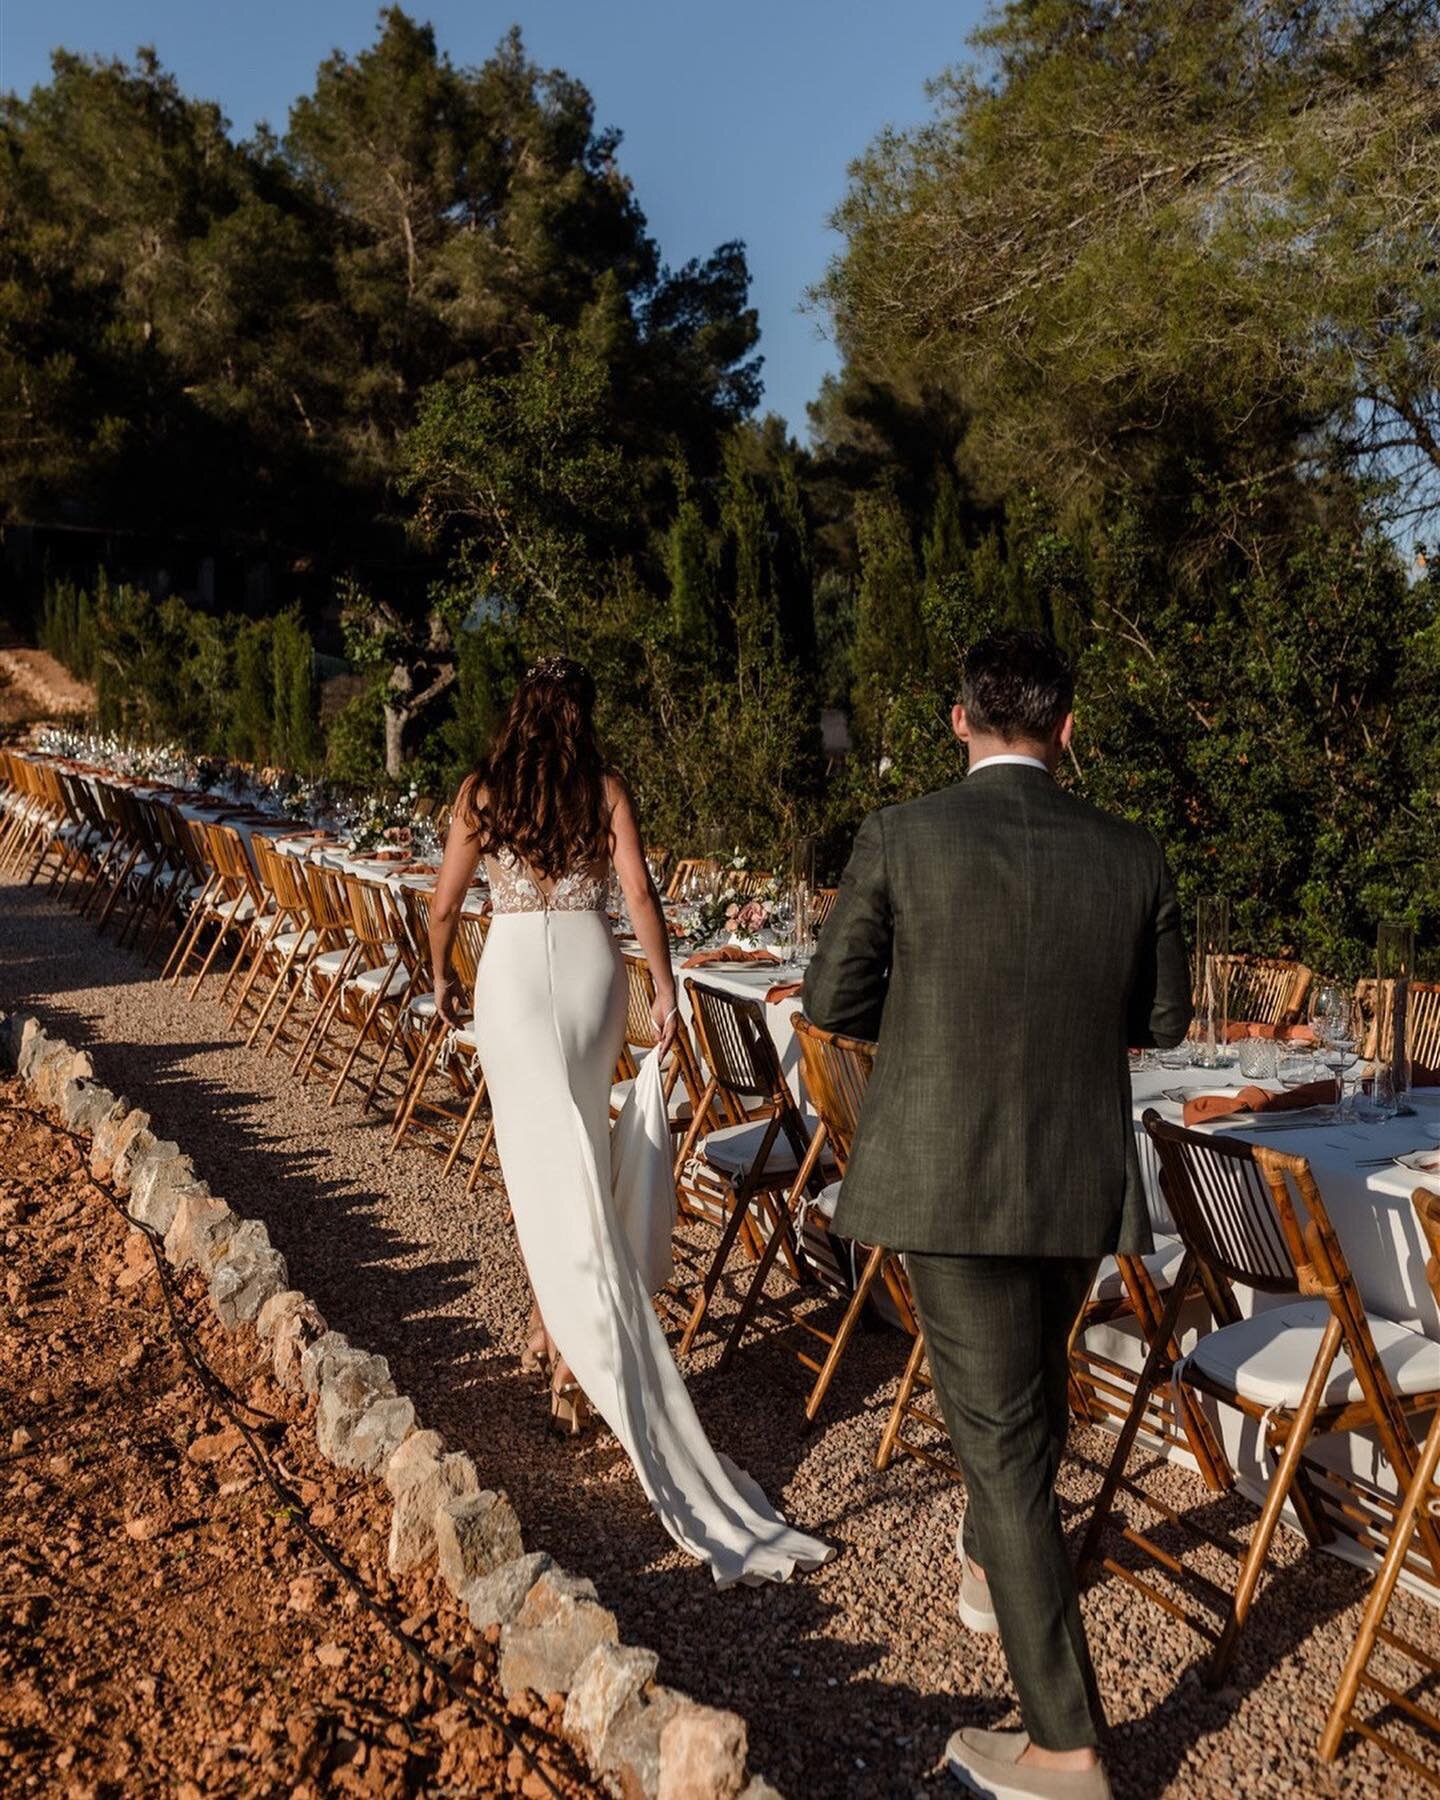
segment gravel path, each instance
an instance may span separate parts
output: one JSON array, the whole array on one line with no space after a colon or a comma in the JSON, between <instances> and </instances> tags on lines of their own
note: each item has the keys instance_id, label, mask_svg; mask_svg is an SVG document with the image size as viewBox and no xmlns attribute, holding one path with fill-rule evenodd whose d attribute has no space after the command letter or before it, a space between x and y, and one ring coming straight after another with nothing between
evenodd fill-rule
<instances>
[{"instance_id":1,"label":"gravel path","mask_svg":"<svg viewBox=\"0 0 1440 1800\"><path fill-rule=\"evenodd\" d=\"M815 1431L802 1432L807 1373L794 1357L795 1333L754 1340L723 1378L707 1350L687 1370L710 1435L805 1527L841 1545L833 1565L784 1587L716 1593L708 1575L670 1548L608 1436L572 1448L547 1433L541 1395L516 1372L526 1293L501 1189L485 1187L470 1200L418 1150L385 1160L383 1130L291 1081L281 1060L244 1051L204 997L192 1006L37 888L0 886L0 1008L28 1007L94 1057L98 1078L152 1113L158 1130L181 1141L218 1194L267 1223L298 1284L314 1296L331 1324L384 1355L426 1419L472 1454L483 1479L508 1489L532 1542L594 1577L626 1640L658 1650L661 1679L743 1714L751 1728L751 1761L793 1799L951 1792L938 1766L947 1734L959 1724L1018 1724L998 1645L968 1635L956 1621L953 1534L963 1503L958 1486L908 1460L878 1475L871 1461L905 1349L897 1335L879 1330L858 1335ZM1312 1755L1365 1592L1367 1578L1287 1536L1278 1549L1227 1688L1208 1695L1195 1675L1201 1641L1113 1579L1086 1594L1086 1618L1113 1727L1109 1758L1118 1795L1392 1795L1406 1790L1406 1776L1365 1744L1332 1769ZM1153 1474L1171 1505L1201 1512L1208 1526L1247 1531L1254 1514L1242 1501L1218 1500L1180 1470ZM1061 1488L1080 1525L1110 1440L1076 1431ZM1440 1653L1440 1613L1406 1601L1403 1629Z\"/></svg>"}]
</instances>

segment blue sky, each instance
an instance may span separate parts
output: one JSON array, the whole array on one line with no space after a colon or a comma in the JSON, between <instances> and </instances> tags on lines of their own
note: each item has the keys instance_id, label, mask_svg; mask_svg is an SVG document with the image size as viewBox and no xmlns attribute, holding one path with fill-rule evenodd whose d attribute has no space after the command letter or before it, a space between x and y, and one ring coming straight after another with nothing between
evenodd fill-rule
<instances>
[{"instance_id":1,"label":"blue sky","mask_svg":"<svg viewBox=\"0 0 1440 1800\"><path fill-rule=\"evenodd\" d=\"M532 57L582 79L595 96L598 122L624 131L622 158L664 257L676 265L732 237L746 240L763 334L765 402L804 437L806 405L835 359L815 317L796 311L806 287L820 276L838 243L825 221L844 191L848 164L886 124L909 125L927 116L924 82L967 54L965 39L985 10L982 0L767 0L515 0L412 0L409 11L434 23L440 45L461 65L482 61L512 22L521 24ZM129 57L140 43L152 43L189 92L218 101L242 136L261 118L282 130L292 97L309 88L317 62L338 46L353 54L372 40L379 8L372 0L72 0L0 0L0 87L23 92L47 77L52 46Z\"/></svg>"}]
</instances>

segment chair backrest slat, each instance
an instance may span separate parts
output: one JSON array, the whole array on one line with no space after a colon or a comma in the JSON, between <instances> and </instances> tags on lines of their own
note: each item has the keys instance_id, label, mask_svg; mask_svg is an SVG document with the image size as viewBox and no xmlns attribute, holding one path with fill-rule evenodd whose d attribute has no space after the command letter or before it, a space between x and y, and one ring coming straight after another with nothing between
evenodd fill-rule
<instances>
[{"instance_id":1,"label":"chair backrest slat","mask_svg":"<svg viewBox=\"0 0 1440 1800\"><path fill-rule=\"evenodd\" d=\"M792 1020L801 1054L806 1090L812 1105L826 1130L829 1144L842 1174L850 1153L873 1064L876 1047L872 1042L824 1030L799 1013Z\"/></svg>"},{"instance_id":2,"label":"chair backrest slat","mask_svg":"<svg viewBox=\"0 0 1440 1800\"><path fill-rule=\"evenodd\" d=\"M786 1091L777 1053L760 1002L686 978L686 987L705 1060L715 1081L724 1092L745 1102L781 1098Z\"/></svg>"},{"instance_id":3,"label":"chair backrest slat","mask_svg":"<svg viewBox=\"0 0 1440 1800\"><path fill-rule=\"evenodd\" d=\"M1277 1294L1305 1292L1310 1267L1302 1223L1284 1170L1304 1164L1304 1159L1283 1158L1235 1138L1203 1135L1166 1122L1152 1109L1144 1115L1144 1126L1155 1145L1163 1174L1167 1199L1182 1241L1226 1281Z\"/></svg>"}]
</instances>

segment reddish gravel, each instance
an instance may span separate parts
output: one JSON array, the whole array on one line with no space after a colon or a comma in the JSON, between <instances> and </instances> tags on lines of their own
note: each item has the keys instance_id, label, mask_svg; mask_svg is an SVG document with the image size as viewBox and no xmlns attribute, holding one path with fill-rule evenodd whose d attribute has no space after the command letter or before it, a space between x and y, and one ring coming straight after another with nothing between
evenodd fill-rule
<instances>
[{"instance_id":1,"label":"reddish gravel","mask_svg":"<svg viewBox=\"0 0 1440 1800\"><path fill-rule=\"evenodd\" d=\"M957 1486L909 1461L877 1475L871 1459L905 1348L886 1330L859 1334L815 1432L802 1431L807 1374L794 1358L795 1337L769 1331L721 1378L708 1348L688 1368L697 1404L710 1434L804 1525L841 1545L836 1563L785 1588L720 1592L660 1534L613 1440L593 1437L575 1449L546 1433L540 1394L516 1373L526 1295L501 1190L488 1185L471 1200L426 1156L410 1150L387 1162L381 1128L291 1082L283 1066L240 1049L214 1005L184 1001L35 889L0 889L0 1007L28 1006L70 1041L93 1048L98 1078L147 1108L238 1210L261 1217L331 1324L385 1355L427 1422L472 1454L483 1481L509 1491L531 1542L594 1578L625 1639L660 1651L660 1679L741 1713L750 1723L752 1763L792 1797L943 1793L942 1745L956 1725L1017 1723L999 1647L963 1632L956 1619L953 1533L964 1499ZM1200 1640L1112 1580L1087 1594L1085 1612L1113 1727L1109 1757L1119 1795L1395 1795L1406 1778L1369 1746L1352 1743L1338 1767L1319 1766L1312 1753L1363 1601L1367 1578L1284 1537L1226 1689L1210 1695L1196 1679ZM1243 1500L1217 1500L1181 1470L1154 1474L1172 1504L1244 1533L1254 1516ZM1110 1442L1096 1432L1075 1432L1061 1490L1079 1524ZM1404 1627L1440 1654L1440 1614L1407 1600Z\"/></svg>"},{"instance_id":2,"label":"reddish gravel","mask_svg":"<svg viewBox=\"0 0 1440 1800\"><path fill-rule=\"evenodd\" d=\"M150 1246L94 1190L72 1140L24 1113L18 1082L0 1083L0 1217L6 1250L0 1350L7 1386L0 1460L0 1789L67 1796L249 1794L402 1796L422 1792L545 1795L532 1768L436 1678L420 1673L310 1544L249 1457L242 1435L186 1363L164 1307ZM499 1718L508 1714L494 1677L494 1644L476 1639L462 1613L430 1574L392 1580L383 1566L387 1512L375 1484L331 1470L315 1453L309 1409L274 1384L252 1332L229 1335L214 1321L202 1283L181 1281L181 1308L209 1364L245 1403L309 1518L379 1599L445 1664L474 1682ZM559 1733L555 1707L524 1695L510 1723L567 1797L600 1791Z\"/></svg>"}]
</instances>

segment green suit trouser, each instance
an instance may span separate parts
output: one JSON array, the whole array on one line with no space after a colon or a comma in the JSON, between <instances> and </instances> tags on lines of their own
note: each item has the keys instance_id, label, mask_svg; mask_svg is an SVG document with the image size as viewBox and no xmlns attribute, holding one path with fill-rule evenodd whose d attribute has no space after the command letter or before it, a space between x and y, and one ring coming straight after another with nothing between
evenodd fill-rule
<instances>
[{"instance_id":1,"label":"green suit trouser","mask_svg":"<svg viewBox=\"0 0 1440 1800\"><path fill-rule=\"evenodd\" d=\"M969 1494L964 1526L965 1552L984 1569L1026 1730L1039 1747L1059 1751L1096 1744L1104 1719L1083 1627L1076 1576L1068 1555L1054 1489L1068 1426L1066 1341L1097 1270L1093 1258L968 1256L910 1253L905 1260L926 1340L931 1375Z\"/></svg>"}]
</instances>

